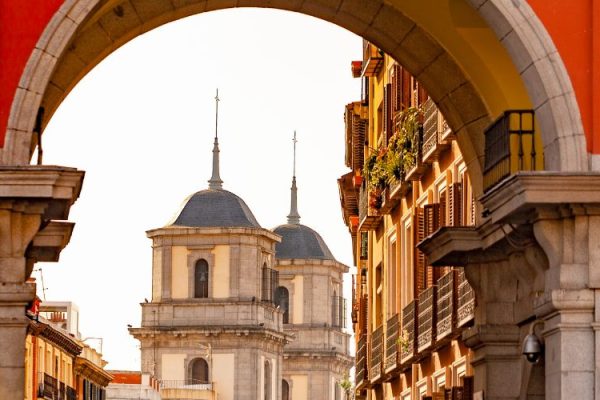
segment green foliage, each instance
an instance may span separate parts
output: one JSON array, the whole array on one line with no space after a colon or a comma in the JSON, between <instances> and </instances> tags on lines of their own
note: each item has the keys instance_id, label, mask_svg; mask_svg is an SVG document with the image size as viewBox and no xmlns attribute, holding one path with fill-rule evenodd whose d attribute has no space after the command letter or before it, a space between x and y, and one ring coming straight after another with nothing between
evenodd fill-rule
<instances>
[{"instance_id":1,"label":"green foliage","mask_svg":"<svg viewBox=\"0 0 600 400\"><path fill-rule=\"evenodd\" d=\"M416 158L415 151L418 145L420 125L420 116L421 110L415 107L411 107L401 112L399 131L394 134L390 140L386 149L382 149L378 152L373 151L369 157L365 160L364 171L367 181L369 190L374 191L379 190L390 184L394 184L402 180L406 172L415 165Z\"/></svg>"}]
</instances>

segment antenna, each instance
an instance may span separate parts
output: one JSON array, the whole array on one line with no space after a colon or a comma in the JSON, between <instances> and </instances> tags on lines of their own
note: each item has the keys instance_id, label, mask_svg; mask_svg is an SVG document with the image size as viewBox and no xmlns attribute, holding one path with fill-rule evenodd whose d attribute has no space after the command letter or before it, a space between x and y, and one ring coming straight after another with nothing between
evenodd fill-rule
<instances>
[{"instance_id":1,"label":"antenna","mask_svg":"<svg viewBox=\"0 0 600 400\"><path fill-rule=\"evenodd\" d=\"M291 196L290 213L287 217L288 224L300 224L300 216L297 209L297 198L296 173L296 145L298 141L296 137L296 131L294 131L293 142L294 153L293 154L293 175L291 191Z\"/></svg>"},{"instance_id":2,"label":"antenna","mask_svg":"<svg viewBox=\"0 0 600 400\"><path fill-rule=\"evenodd\" d=\"M215 126L215 138L218 138L218 109L220 98L219 100L218 89L217 87L216 92L215 101L216 105L216 109Z\"/></svg>"},{"instance_id":3,"label":"antenna","mask_svg":"<svg viewBox=\"0 0 600 400\"><path fill-rule=\"evenodd\" d=\"M296 132L294 129L293 144L293 175L295 178L296 174L296 143L298 142L296 138Z\"/></svg>"}]
</instances>

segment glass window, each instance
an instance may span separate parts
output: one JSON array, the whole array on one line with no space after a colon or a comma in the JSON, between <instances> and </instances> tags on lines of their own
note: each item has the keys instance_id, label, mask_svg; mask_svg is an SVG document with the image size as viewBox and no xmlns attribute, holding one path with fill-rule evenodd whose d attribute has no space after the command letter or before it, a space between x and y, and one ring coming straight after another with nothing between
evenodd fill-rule
<instances>
[{"instance_id":1,"label":"glass window","mask_svg":"<svg viewBox=\"0 0 600 400\"><path fill-rule=\"evenodd\" d=\"M276 290L275 295L275 304L280 307L280 309L283 313L283 323L288 325L289 321L289 293L288 289L282 286L278 286Z\"/></svg>"},{"instance_id":2,"label":"glass window","mask_svg":"<svg viewBox=\"0 0 600 400\"><path fill-rule=\"evenodd\" d=\"M195 298L208 298L209 278L209 272L207 260L201 259L196 262L194 270L194 288L195 286L194 295Z\"/></svg>"}]
</instances>

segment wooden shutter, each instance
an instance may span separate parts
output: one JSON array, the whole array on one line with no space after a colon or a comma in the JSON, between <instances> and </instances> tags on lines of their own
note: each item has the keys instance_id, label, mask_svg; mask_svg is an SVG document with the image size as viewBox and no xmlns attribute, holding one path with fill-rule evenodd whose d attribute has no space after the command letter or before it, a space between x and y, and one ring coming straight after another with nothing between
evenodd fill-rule
<instances>
[{"instance_id":1,"label":"wooden shutter","mask_svg":"<svg viewBox=\"0 0 600 400\"><path fill-rule=\"evenodd\" d=\"M400 65L396 64L392 67L392 80L391 78L392 84L392 108L393 114L402 110L402 69Z\"/></svg>"},{"instance_id":2,"label":"wooden shutter","mask_svg":"<svg viewBox=\"0 0 600 400\"><path fill-rule=\"evenodd\" d=\"M415 246L425 238L425 227L424 208L416 207L414 213L414 263L415 289L414 291L415 299L425 287L426 283L425 255Z\"/></svg>"},{"instance_id":3,"label":"wooden shutter","mask_svg":"<svg viewBox=\"0 0 600 400\"><path fill-rule=\"evenodd\" d=\"M434 233L439 228L441 207L439 203L432 203L424 206L423 210L424 214L424 238Z\"/></svg>"},{"instance_id":4,"label":"wooden shutter","mask_svg":"<svg viewBox=\"0 0 600 400\"><path fill-rule=\"evenodd\" d=\"M410 107L411 91L411 76L406 70L402 69L402 90L401 97L402 109Z\"/></svg>"},{"instance_id":5,"label":"wooden shutter","mask_svg":"<svg viewBox=\"0 0 600 400\"><path fill-rule=\"evenodd\" d=\"M463 205L462 192L462 183L458 182L450 186L448 206L449 208L450 226L462 226L462 209Z\"/></svg>"},{"instance_id":6,"label":"wooden shutter","mask_svg":"<svg viewBox=\"0 0 600 400\"><path fill-rule=\"evenodd\" d=\"M364 334L366 334L368 325L368 297L367 295L363 295L360 300L360 322L359 320L360 331Z\"/></svg>"},{"instance_id":7,"label":"wooden shutter","mask_svg":"<svg viewBox=\"0 0 600 400\"><path fill-rule=\"evenodd\" d=\"M392 123L392 85L388 83L385 87L384 92L384 114L385 116L384 121L384 125L386 133L386 138L385 136L386 144L390 140L393 134Z\"/></svg>"},{"instance_id":8,"label":"wooden shutter","mask_svg":"<svg viewBox=\"0 0 600 400\"><path fill-rule=\"evenodd\" d=\"M473 400L474 392L474 378L471 376L464 376L460 379L462 379L463 393L463 400Z\"/></svg>"},{"instance_id":9,"label":"wooden shutter","mask_svg":"<svg viewBox=\"0 0 600 400\"><path fill-rule=\"evenodd\" d=\"M439 208L438 228L446 226L448 226L447 215L447 202L448 204L447 197L447 190L443 190L440 194L439 203Z\"/></svg>"}]
</instances>

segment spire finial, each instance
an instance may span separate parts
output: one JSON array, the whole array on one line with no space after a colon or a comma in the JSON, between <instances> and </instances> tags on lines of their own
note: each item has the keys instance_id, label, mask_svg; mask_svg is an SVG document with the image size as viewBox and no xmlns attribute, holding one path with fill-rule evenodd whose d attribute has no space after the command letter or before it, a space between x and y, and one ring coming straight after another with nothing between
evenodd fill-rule
<instances>
[{"instance_id":1,"label":"spire finial","mask_svg":"<svg viewBox=\"0 0 600 400\"><path fill-rule=\"evenodd\" d=\"M293 142L294 146L293 161L293 175L291 191L291 206L290 213L287 217L288 224L300 224L300 216L297 209L297 197L296 174L296 145L297 141L296 136L296 131L294 131Z\"/></svg>"},{"instance_id":2,"label":"spire finial","mask_svg":"<svg viewBox=\"0 0 600 400\"><path fill-rule=\"evenodd\" d=\"M218 94L218 89L217 89L215 98L216 108L215 130L215 134L213 150L213 167L212 176L209 182L209 189L222 189L223 182L220 177L219 172L219 157L218 134L218 106L220 100Z\"/></svg>"}]
</instances>

